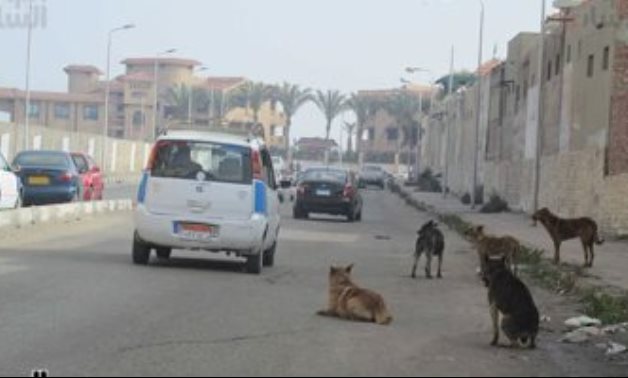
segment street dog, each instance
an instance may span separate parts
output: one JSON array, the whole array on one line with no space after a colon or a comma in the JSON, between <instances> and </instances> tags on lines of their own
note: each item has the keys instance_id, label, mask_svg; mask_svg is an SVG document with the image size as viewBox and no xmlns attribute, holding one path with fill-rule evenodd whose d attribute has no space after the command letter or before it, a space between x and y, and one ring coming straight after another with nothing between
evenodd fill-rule
<instances>
[{"instance_id":1,"label":"street dog","mask_svg":"<svg viewBox=\"0 0 628 378\"><path fill-rule=\"evenodd\" d=\"M416 273L421 256L425 253L427 260L425 270L426 276L428 279L432 279L432 259L437 256L438 260L438 267L437 278L442 278L442 266L444 255L445 244L443 232L438 228L438 224L433 221L430 221L424 225L418 232L418 237L414 257L414 263L411 276L413 279L416 278Z\"/></svg>"},{"instance_id":2,"label":"street dog","mask_svg":"<svg viewBox=\"0 0 628 378\"><path fill-rule=\"evenodd\" d=\"M480 264L480 275L484 272L486 267L485 263L487 258L494 259L501 257L505 257L507 263L507 267L512 271L515 276L518 274L518 256L521 250L521 246L518 240L510 236L498 237L487 235L484 230L484 226L476 226L467 231L466 236L474 242L479 256Z\"/></svg>"},{"instance_id":3,"label":"street dog","mask_svg":"<svg viewBox=\"0 0 628 378\"><path fill-rule=\"evenodd\" d=\"M573 239L580 238L583 246L585 258L584 268L592 268L594 264L595 256L594 244L601 245L605 242L599 235L597 223L590 218L564 219L560 218L554 214L547 208L543 208L535 213L532 218L536 222L540 222L550 235L554 243L555 249L554 263L557 265L561 262L560 249L562 242Z\"/></svg>"},{"instance_id":4,"label":"street dog","mask_svg":"<svg viewBox=\"0 0 628 378\"><path fill-rule=\"evenodd\" d=\"M320 311L317 314L321 316L334 317L354 321L369 322L381 325L389 325L393 319L387 309L386 305L382 296L372 291L358 287L352 280L351 276L353 264L345 268L339 267L331 267L329 279L330 280L329 299L328 309Z\"/></svg>"},{"instance_id":5,"label":"street dog","mask_svg":"<svg viewBox=\"0 0 628 378\"><path fill-rule=\"evenodd\" d=\"M500 314L501 316L501 329L509 340L512 347L528 348L532 349L536 348L536 340L539 330L540 319L538 310L530 292L524 283L514 276L507 266L507 260L503 257L497 260L485 257L485 270L483 278L489 290L489 302L493 328L492 346L498 346L500 335Z\"/></svg>"}]
</instances>

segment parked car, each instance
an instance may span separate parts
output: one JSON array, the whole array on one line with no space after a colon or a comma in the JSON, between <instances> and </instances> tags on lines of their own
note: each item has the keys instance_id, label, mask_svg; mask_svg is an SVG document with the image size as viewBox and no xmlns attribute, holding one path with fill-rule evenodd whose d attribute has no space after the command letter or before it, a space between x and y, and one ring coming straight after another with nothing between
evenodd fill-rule
<instances>
[{"instance_id":1,"label":"parked car","mask_svg":"<svg viewBox=\"0 0 628 378\"><path fill-rule=\"evenodd\" d=\"M72 202L81 200L82 184L80 173L70 153L51 151L25 151L20 153L14 158L13 166L21 180L23 187L23 202L24 206Z\"/></svg>"},{"instance_id":2,"label":"parked car","mask_svg":"<svg viewBox=\"0 0 628 378\"><path fill-rule=\"evenodd\" d=\"M83 200L86 201L102 200L104 196L104 182L101 170L99 166L95 162L91 156L81 153L71 153L72 157L81 177L83 190Z\"/></svg>"},{"instance_id":3,"label":"parked car","mask_svg":"<svg viewBox=\"0 0 628 378\"><path fill-rule=\"evenodd\" d=\"M371 185L377 186L383 190L386 186L387 179L387 175L383 168L376 166L365 166L360 173L359 185L362 188L368 187L366 186Z\"/></svg>"},{"instance_id":4,"label":"parked car","mask_svg":"<svg viewBox=\"0 0 628 378\"><path fill-rule=\"evenodd\" d=\"M11 209L15 209L20 207L22 202L21 198L22 186L19 177L15 174L3 155L0 153L0 210Z\"/></svg>"},{"instance_id":5,"label":"parked car","mask_svg":"<svg viewBox=\"0 0 628 378\"><path fill-rule=\"evenodd\" d=\"M138 203L135 213L135 233L133 249L133 260L135 264L144 265L149 263L151 253L154 249L159 259L169 259L173 249L201 250L211 252L228 252L247 259L247 271L258 275L264 266L269 267L274 265L280 227L279 196L270 153L261 141L252 140L247 137L209 132L175 131L160 137L153 149L147 169L143 175L138 193Z\"/></svg>"},{"instance_id":6,"label":"parked car","mask_svg":"<svg viewBox=\"0 0 628 378\"><path fill-rule=\"evenodd\" d=\"M305 171L299 182L293 214L295 219L301 219L308 218L310 213L315 213L346 216L349 222L361 221L363 202L359 187L354 173L350 171L346 170L331 168L317 168Z\"/></svg>"}]
</instances>

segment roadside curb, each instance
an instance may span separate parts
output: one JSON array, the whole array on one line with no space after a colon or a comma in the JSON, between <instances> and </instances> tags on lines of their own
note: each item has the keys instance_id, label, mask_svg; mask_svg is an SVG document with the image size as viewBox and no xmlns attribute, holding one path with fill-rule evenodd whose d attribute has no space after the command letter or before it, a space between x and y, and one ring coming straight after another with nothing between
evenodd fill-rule
<instances>
[{"instance_id":1,"label":"roadside curb","mask_svg":"<svg viewBox=\"0 0 628 378\"><path fill-rule=\"evenodd\" d=\"M46 223L76 221L91 216L122 211L131 211L133 208L133 200L109 200L107 201L89 202L47 206L26 208L15 210L0 212L0 230L4 230L14 228L22 228Z\"/></svg>"}]
</instances>

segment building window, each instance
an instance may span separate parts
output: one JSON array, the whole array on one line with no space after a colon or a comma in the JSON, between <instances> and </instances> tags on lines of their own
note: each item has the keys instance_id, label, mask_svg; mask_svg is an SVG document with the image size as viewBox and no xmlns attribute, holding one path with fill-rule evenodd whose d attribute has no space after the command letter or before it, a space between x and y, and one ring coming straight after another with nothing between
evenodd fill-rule
<instances>
[{"instance_id":1,"label":"building window","mask_svg":"<svg viewBox=\"0 0 628 378\"><path fill-rule=\"evenodd\" d=\"M595 62L595 58L593 54L591 55L589 55L588 59L587 72L587 76L591 79L594 75Z\"/></svg>"},{"instance_id":2,"label":"building window","mask_svg":"<svg viewBox=\"0 0 628 378\"><path fill-rule=\"evenodd\" d=\"M610 48L611 47L607 46L604 48L603 61L603 69L604 71L608 71L610 67Z\"/></svg>"},{"instance_id":3,"label":"building window","mask_svg":"<svg viewBox=\"0 0 628 378\"><path fill-rule=\"evenodd\" d=\"M390 141L395 141L399 140L399 129L395 128L388 128L386 132L387 134L387 140Z\"/></svg>"},{"instance_id":4,"label":"building window","mask_svg":"<svg viewBox=\"0 0 628 378\"><path fill-rule=\"evenodd\" d=\"M135 111L133 115L133 119L132 120L133 126L138 127L143 125L144 123L144 118L145 118L141 111Z\"/></svg>"},{"instance_id":5,"label":"building window","mask_svg":"<svg viewBox=\"0 0 628 378\"><path fill-rule=\"evenodd\" d=\"M370 128L369 130L368 128L368 136L367 134L368 139L366 140L370 141L374 141L375 139L375 130L374 128Z\"/></svg>"},{"instance_id":6,"label":"building window","mask_svg":"<svg viewBox=\"0 0 628 378\"><path fill-rule=\"evenodd\" d=\"M38 119L40 118L41 108L41 104L38 102L30 102L29 107L28 115L30 119Z\"/></svg>"},{"instance_id":7,"label":"building window","mask_svg":"<svg viewBox=\"0 0 628 378\"><path fill-rule=\"evenodd\" d=\"M93 121L97 121L99 118L99 112L98 105L85 105L83 109L83 119L86 120Z\"/></svg>"},{"instance_id":8,"label":"building window","mask_svg":"<svg viewBox=\"0 0 628 378\"><path fill-rule=\"evenodd\" d=\"M567 46L566 61L567 64L571 63L572 55L572 47L573 46L569 45Z\"/></svg>"},{"instance_id":9,"label":"building window","mask_svg":"<svg viewBox=\"0 0 628 378\"><path fill-rule=\"evenodd\" d=\"M57 103L54 108L54 112L56 120L57 119L64 119L66 120L70 118L70 104L68 103Z\"/></svg>"},{"instance_id":10,"label":"building window","mask_svg":"<svg viewBox=\"0 0 628 378\"><path fill-rule=\"evenodd\" d=\"M561 57L560 55L561 54L557 55L555 65L555 74L557 77L560 73L561 67Z\"/></svg>"},{"instance_id":11,"label":"building window","mask_svg":"<svg viewBox=\"0 0 628 378\"><path fill-rule=\"evenodd\" d=\"M547 71L546 75L547 77L547 81L550 81L552 77L552 69L553 67L551 59L548 63L547 67Z\"/></svg>"}]
</instances>

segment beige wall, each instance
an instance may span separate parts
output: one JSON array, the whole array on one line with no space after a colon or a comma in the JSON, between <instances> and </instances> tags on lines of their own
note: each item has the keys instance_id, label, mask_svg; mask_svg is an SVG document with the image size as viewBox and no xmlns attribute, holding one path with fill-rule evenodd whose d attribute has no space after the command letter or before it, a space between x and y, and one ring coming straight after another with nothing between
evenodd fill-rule
<instances>
[{"instance_id":1,"label":"beige wall","mask_svg":"<svg viewBox=\"0 0 628 378\"><path fill-rule=\"evenodd\" d=\"M35 125L30 128L30 138L29 148L34 149L38 147L43 150L63 150L66 146L70 152L81 152L91 154L101 167L105 166L105 173L112 175L119 175L138 174L145 167L147 152L151 144L109 138L105 139L100 135L81 132L65 132ZM0 149L8 148L1 151L11 161L16 153L24 149L24 132L23 125L18 126L8 123L0 123ZM103 165L102 158L103 140L107 143L107 152L105 164Z\"/></svg>"}]
</instances>

